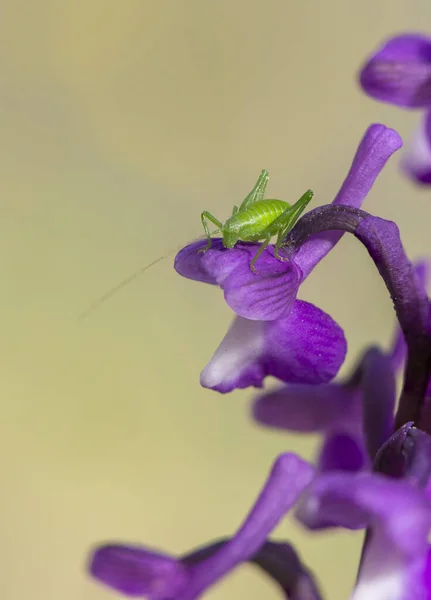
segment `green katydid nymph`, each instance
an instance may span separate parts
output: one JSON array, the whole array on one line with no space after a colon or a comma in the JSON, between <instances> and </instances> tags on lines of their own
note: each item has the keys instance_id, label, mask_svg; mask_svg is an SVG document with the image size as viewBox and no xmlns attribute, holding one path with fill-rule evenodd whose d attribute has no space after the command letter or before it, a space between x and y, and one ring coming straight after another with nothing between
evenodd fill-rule
<instances>
[{"instance_id":1,"label":"green katydid nymph","mask_svg":"<svg viewBox=\"0 0 431 600\"><path fill-rule=\"evenodd\" d=\"M280 255L279 251L285 244L283 240L295 224L313 196L313 192L309 190L293 205L277 199L263 199L270 175L263 169L255 185L239 207L235 205L231 216L223 223L206 210L201 213L201 220L206 234L193 241L207 238L207 246L197 252L205 252L211 248L212 242L211 236L218 233L222 234L223 247L231 249L240 241L251 242L262 242L250 263L250 268L253 273L257 273L255 265L256 261L268 245L273 237L277 236L274 255L280 261L289 260ZM91 307L79 316L85 318L102 304L144 272L168 256L168 253L141 268L111 289L95 302ZM209 221L218 228L210 233L208 226Z\"/></svg>"},{"instance_id":2,"label":"green katydid nymph","mask_svg":"<svg viewBox=\"0 0 431 600\"><path fill-rule=\"evenodd\" d=\"M293 205L281 200L264 198L269 176L266 170L262 171L255 185L239 207L235 205L231 216L223 224L207 211L202 212L201 217L202 222L208 242L206 247L199 252L204 252L210 248L212 244L211 234L221 233L224 247L233 248L238 241L257 242L262 242L258 250L250 263L251 270L256 273L255 263L270 242L273 237L277 235L274 256L281 261L288 260L284 257L280 256L279 251L283 245L283 240L293 227L313 196L313 192L309 190ZM214 224L218 229L210 233L208 226L208 221Z\"/></svg>"}]
</instances>

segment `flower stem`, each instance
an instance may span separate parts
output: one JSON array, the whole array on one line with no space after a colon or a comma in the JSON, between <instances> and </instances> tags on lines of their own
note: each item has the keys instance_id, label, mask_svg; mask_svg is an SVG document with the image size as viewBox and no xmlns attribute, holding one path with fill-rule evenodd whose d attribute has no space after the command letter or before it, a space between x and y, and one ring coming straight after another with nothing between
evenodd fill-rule
<instances>
[{"instance_id":1,"label":"flower stem","mask_svg":"<svg viewBox=\"0 0 431 600\"><path fill-rule=\"evenodd\" d=\"M340 230L353 234L367 249L385 283L393 302L394 308L406 341L408 352L403 388L395 420L395 430L409 421L414 421L419 428L431 434L431 419L425 404L425 397L431 370L431 332L430 303L423 287L419 281L412 265L408 260L401 242L398 228L395 223L373 216L362 210L342 205L325 205L309 212L299 221L286 238L292 259L301 245L312 235L323 231Z\"/></svg>"}]
</instances>

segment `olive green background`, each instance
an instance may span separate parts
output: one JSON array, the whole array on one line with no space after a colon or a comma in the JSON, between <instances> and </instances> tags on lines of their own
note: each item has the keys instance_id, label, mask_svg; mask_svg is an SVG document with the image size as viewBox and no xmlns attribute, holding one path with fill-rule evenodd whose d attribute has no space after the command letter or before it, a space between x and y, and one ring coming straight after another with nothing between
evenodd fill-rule
<instances>
[{"instance_id":1,"label":"olive green background","mask_svg":"<svg viewBox=\"0 0 431 600\"><path fill-rule=\"evenodd\" d=\"M172 268L172 255L82 322L77 315L129 272L178 247L201 233L199 214L205 208L223 220L248 191L263 167L271 172L269 195L293 201L310 186L315 192L314 205L330 202L341 184L363 132L371 122L384 122L408 138L420 116L379 104L363 96L356 83L356 73L365 56L388 34L408 30L431 31L431 9L425 0L347 2L343 0L184 0L3 0L0 11L0 275L2 281L0 351L2 408L0 422L0 597L8 600L60 598L64 600L114 598L113 594L85 576L85 560L92 544L106 540L140 542L176 553L235 530L252 503L276 455L288 449L313 457L317 440L259 429L248 416L252 390L221 396L199 387L199 375L233 318L218 289L180 278ZM349 342L348 368L362 347L371 342L387 343L394 322L390 300L362 246L347 236L300 290L302 296L330 312L345 329ZM364 207L399 223L411 258L429 250L430 192L417 189L399 175L396 156L379 179ZM346 599L353 583L361 542L361 534L307 535L287 519L277 531L279 537L293 539L332 600ZM212 599L279 598L278 591L251 568L243 567L209 593Z\"/></svg>"}]
</instances>

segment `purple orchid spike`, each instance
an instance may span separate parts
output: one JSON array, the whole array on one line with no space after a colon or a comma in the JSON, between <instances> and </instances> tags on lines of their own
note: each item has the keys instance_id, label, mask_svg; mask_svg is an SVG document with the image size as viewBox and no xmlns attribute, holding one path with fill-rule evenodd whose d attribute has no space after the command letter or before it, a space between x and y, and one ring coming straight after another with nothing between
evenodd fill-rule
<instances>
[{"instance_id":1,"label":"purple orchid spike","mask_svg":"<svg viewBox=\"0 0 431 600\"><path fill-rule=\"evenodd\" d=\"M368 95L380 101L409 109L424 109L426 112L414 139L402 159L401 166L408 176L417 183L427 185L431 184L431 38L420 34L404 34L395 36L384 43L368 60L362 69L359 77L361 86Z\"/></svg>"},{"instance_id":2,"label":"purple orchid spike","mask_svg":"<svg viewBox=\"0 0 431 600\"><path fill-rule=\"evenodd\" d=\"M269 246L256 264L258 271L257 275L250 271L250 262L259 245L239 242L232 250L224 248L221 240L214 240L212 248L203 254L197 252L204 247L204 242L191 244L179 252L175 260L175 268L180 275L197 281L218 285L222 288L226 302L238 315L227 335L201 375L201 385L223 393L250 386L261 387L265 377L270 374L285 382L325 383L335 376L344 360L347 346L342 330L331 318L313 305L296 300L299 286L317 264L335 245L343 235L342 231L322 232L306 241L292 260L281 262L274 256L274 248ZM334 205L361 206L376 178L392 154L402 146L401 140L396 132L382 125L372 125L365 134L360 144L347 177L334 201Z\"/></svg>"}]
</instances>

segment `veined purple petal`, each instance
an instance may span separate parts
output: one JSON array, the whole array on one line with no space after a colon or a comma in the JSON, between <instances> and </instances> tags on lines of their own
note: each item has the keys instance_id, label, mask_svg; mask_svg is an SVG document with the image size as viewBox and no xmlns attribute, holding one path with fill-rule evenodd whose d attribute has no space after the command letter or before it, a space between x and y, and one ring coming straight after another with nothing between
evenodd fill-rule
<instances>
[{"instance_id":1,"label":"veined purple petal","mask_svg":"<svg viewBox=\"0 0 431 600\"><path fill-rule=\"evenodd\" d=\"M277 458L264 488L253 508L243 524L234 537L213 555L190 568L191 578L183 592L177 596L177 600L194 600L206 589L241 563L248 560L257 553L270 533L290 509L295 504L305 488L309 485L314 475L314 471L311 465L293 454L286 453Z\"/></svg>"},{"instance_id":2,"label":"veined purple petal","mask_svg":"<svg viewBox=\"0 0 431 600\"><path fill-rule=\"evenodd\" d=\"M175 598L188 581L188 574L186 568L173 558L154 552L148 549L136 546L127 546L115 544L107 544L96 549L91 558L89 569L92 576L106 585L128 596L144 596L152 600L164 600L170 598Z\"/></svg>"},{"instance_id":3,"label":"veined purple petal","mask_svg":"<svg viewBox=\"0 0 431 600\"><path fill-rule=\"evenodd\" d=\"M297 516L310 530L336 526L351 529L370 528L357 585L351 600L408 600L428 598L425 586L428 560L428 533L431 527L431 504L424 492L409 482L372 474L331 473L317 478L309 488L298 506Z\"/></svg>"},{"instance_id":4,"label":"veined purple petal","mask_svg":"<svg viewBox=\"0 0 431 600\"><path fill-rule=\"evenodd\" d=\"M313 305L303 301L295 301L288 317L266 322L253 321L237 318L201 375L201 386L225 393L237 388L261 387L264 378L269 374L285 382L302 382L315 384L327 382L335 376L344 360L347 348L343 332L331 317Z\"/></svg>"},{"instance_id":5,"label":"veined purple petal","mask_svg":"<svg viewBox=\"0 0 431 600\"><path fill-rule=\"evenodd\" d=\"M403 107L412 108L431 106L431 38L417 34L407 34L394 37L383 44L362 69L360 76L360 82L365 92L372 97L384 102Z\"/></svg>"},{"instance_id":6,"label":"veined purple petal","mask_svg":"<svg viewBox=\"0 0 431 600\"><path fill-rule=\"evenodd\" d=\"M369 127L361 141L348 174L333 203L346 205L358 208L362 205L375 180L392 154L402 146L402 140L396 131L379 124L374 124ZM344 233L340 231L327 231L313 236L303 244L302 244L294 258L295 263L299 266L305 279L317 264L335 245Z\"/></svg>"},{"instance_id":7,"label":"veined purple petal","mask_svg":"<svg viewBox=\"0 0 431 600\"><path fill-rule=\"evenodd\" d=\"M251 271L250 264L261 244L239 243L232 249L224 248L221 239L214 239L212 248L203 253L197 251L205 247L206 242L193 243L180 251L175 258L175 269L182 276L206 283L217 284L223 289L226 302L238 315L251 320L271 321L288 313L297 293L302 274L300 270L294 262L282 262L274 257L274 247L267 247L256 263L257 274Z\"/></svg>"},{"instance_id":8,"label":"veined purple petal","mask_svg":"<svg viewBox=\"0 0 431 600\"><path fill-rule=\"evenodd\" d=\"M262 261L259 265L258 275L252 272L248 261L237 267L221 284L226 302L235 313L246 319L264 321L272 321L288 314L296 297L301 277L301 273L294 262L283 263L275 259ZM266 254L272 256L267 248Z\"/></svg>"},{"instance_id":9,"label":"veined purple petal","mask_svg":"<svg viewBox=\"0 0 431 600\"><path fill-rule=\"evenodd\" d=\"M431 111L427 111L421 121L410 144L406 148L406 150L402 157L400 165L403 170L412 180L420 185L431 185Z\"/></svg>"}]
</instances>

